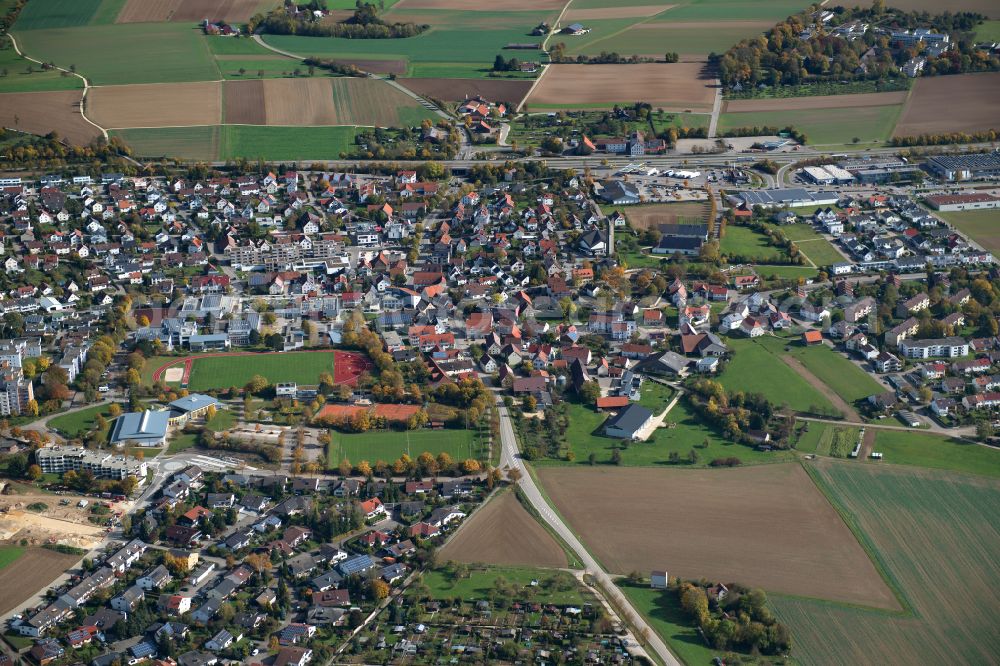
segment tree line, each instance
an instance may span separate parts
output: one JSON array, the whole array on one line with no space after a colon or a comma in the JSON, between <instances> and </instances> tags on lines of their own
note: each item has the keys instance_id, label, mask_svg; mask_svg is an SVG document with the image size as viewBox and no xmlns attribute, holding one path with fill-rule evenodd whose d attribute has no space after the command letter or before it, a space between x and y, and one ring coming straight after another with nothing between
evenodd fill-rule
<instances>
[{"instance_id":1,"label":"tree line","mask_svg":"<svg viewBox=\"0 0 1000 666\"><path fill-rule=\"evenodd\" d=\"M334 22L313 20L310 14L294 15L284 8L275 9L265 15L255 15L248 24L249 32L261 32L271 34L331 37L351 39L395 39L411 37L421 34L430 27L426 24L404 23L388 23L379 18L374 6L370 3L358 2L356 12L346 21Z\"/></svg>"}]
</instances>

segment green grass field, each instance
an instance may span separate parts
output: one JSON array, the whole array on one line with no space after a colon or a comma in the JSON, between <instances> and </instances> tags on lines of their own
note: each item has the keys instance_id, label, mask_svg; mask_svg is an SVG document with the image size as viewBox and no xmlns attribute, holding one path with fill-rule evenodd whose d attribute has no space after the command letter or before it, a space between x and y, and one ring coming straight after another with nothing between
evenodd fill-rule
<instances>
[{"instance_id":1,"label":"green grass field","mask_svg":"<svg viewBox=\"0 0 1000 666\"><path fill-rule=\"evenodd\" d=\"M747 227L732 225L726 225L725 234L720 244L720 252L725 255L738 255L752 260L783 261L788 259L787 253L782 249L767 244L767 238L764 234L758 233Z\"/></svg>"},{"instance_id":2,"label":"green grass field","mask_svg":"<svg viewBox=\"0 0 1000 666\"><path fill-rule=\"evenodd\" d=\"M988 41L993 42L1000 41L1000 20L989 20L976 27L975 32L975 37L977 41Z\"/></svg>"},{"instance_id":3,"label":"green grass field","mask_svg":"<svg viewBox=\"0 0 1000 666\"><path fill-rule=\"evenodd\" d=\"M845 257L825 238L820 238L815 240L811 240L797 241L800 252L809 258L817 267L825 267L834 264L846 261Z\"/></svg>"},{"instance_id":4,"label":"green grass field","mask_svg":"<svg viewBox=\"0 0 1000 666\"><path fill-rule=\"evenodd\" d=\"M631 19L614 19L599 21L595 30L595 38L578 45L574 37L553 37L551 42L564 41L572 54L597 55L603 52L615 52L625 55L644 55L662 58L662 54L668 51L693 55L707 55L712 52L723 53L742 39L754 36L763 32L764 25L731 24L726 21L715 22L712 27L706 26L689 27L683 23L670 21L672 11L668 11L652 20L636 26Z\"/></svg>"},{"instance_id":5,"label":"green grass field","mask_svg":"<svg viewBox=\"0 0 1000 666\"><path fill-rule=\"evenodd\" d=\"M936 471L921 471L910 468L827 461L806 467L861 541L907 608L906 613L892 613L816 600L768 595L778 618L789 626L795 645L793 652L796 662L805 666L836 663L899 664L991 664L1000 650L1000 633L994 631L1000 619L1000 611L993 588L996 578L995 554L1000 548L1000 532L996 528L996 517L1000 507L1000 484L993 480Z\"/></svg>"},{"instance_id":6,"label":"green grass field","mask_svg":"<svg viewBox=\"0 0 1000 666\"><path fill-rule=\"evenodd\" d=\"M726 341L734 353L720 380L727 390L762 394L778 406L785 404L797 411L812 412L818 410L831 410L832 405L827 398L809 384L791 368L782 362L766 347L755 340L740 338L731 338Z\"/></svg>"},{"instance_id":7,"label":"green grass field","mask_svg":"<svg viewBox=\"0 0 1000 666\"><path fill-rule=\"evenodd\" d=\"M79 89L83 87L83 82L79 77L66 75L57 70L42 71L37 63L33 63L19 56L6 40L0 40L0 43L7 43L7 48L0 49L0 72L6 70L7 74L0 77L0 93L17 92L28 92ZM28 73L27 69L30 65L32 72Z\"/></svg>"},{"instance_id":8,"label":"green grass field","mask_svg":"<svg viewBox=\"0 0 1000 666\"><path fill-rule=\"evenodd\" d=\"M26 551L26 549L18 546L2 546L0 549L0 570L10 565L22 556Z\"/></svg>"},{"instance_id":9,"label":"green grass field","mask_svg":"<svg viewBox=\"0 0 1000 666\"><path fill-rule=\"evenodd\" d=\"M218 159L227 160L242 156L252 159L262 156L274 160L338 159L342 152L351 152L357 131L355 127L274 127L228 125L221 128L220 152Z\"/></svg>"},{"instance_id":10,"label":"green grass field","mask_svg":"<svg viewBox=\"0 0 1000 666\"><path fill-rule=\"evenodd\" d=\"M808 7L810 3L804 0L769 0L765 3L754 0L681 0L676 6L661 15L662 19L672 21L718 21L722 18L733 21L766 21L774 23Z\"/></svg>"},{"instance_id":11,"label":"green grass field","mask_svg":"<svg viewBox=\"0 0 1000 666\"><path fill-rule=\"evenodd\" d=\"M435 456L445 451L456 461L468 459L486 460L488 441L481 440L476 430L425 430L399 432L395 431L370 431L365 433L347 434L331 431L331 442L328 448L327 460L331 468L336 468L343 459L356 463L364 459L373 465L378 459L391 463L406 453L415 460L421 453L428 452Z\"/></svg>"},{"instance_id":12,"label":"green grass field","mask_svg":"<svg viewBox=\"0 0 1000 666\"><path fill-rule=\"evenodd\" d=\"M995 210L934 212L947 222L972 238L986 249L997 255L1000 251L1000 211Z\"/></svg>"},{"instance_id":13,"label":"green grass field","mask_svg":"<svg viewBox=\"0 0 1000 666\"><path fill-rule=\"evenodd\" d=\"M432 598L441 599L460 598L465 601L472 601L488 599L497 579L501 577L509 584L515 584L525 588L538 590L538 601L546 603L580 606L593 599L592 595L582 589L571 575L565 572L554 572L550 570L508 566L469 566L469 574L467 578L455 579L444 569L429 569L423 576L423 582L427 587ZM531 581L538 581L538 588L531 588ZM559 580L563 584L555 584Z\"/></svg>"},{"instance_id":14,"label":"green grass field","mask_svg":"<svg viewBox=\"0 0 1000 666\"><path fill-rule=\"evenodd\" d=\"M49 421L48 425L68 437L73 438L82 436L94 428L96 418L99 414L104 416L110 422L110 405L105 404L95 406L75 412L53 418Z\"/></svg>"},{"instance_id":15,"label":"green grass field","mask_svg":"<svg viewBox=\"0 0 1000 666\"><path fill-rule=\"evenodd\" d=\"M883 460L872 464L898 464L965 472L1000 478L1000 450L990 447L927 433L906 431L878 430L875 438L874 450L885 454Z\"/></svg>"},{"instance_id":16,"label":"green grass field","mask_svg":"<svg viewBox=\"0 0 1000 666\"><path fill-rule=\"evenodd\" d=\"M855 136L860 140L858 147L870 147L873 143L881 145L890 137L902 110L902 105L890 106L868 107L845 109L825 109L758 112L726 113L720 116L719 132L741 127L770 126L781 128L791 125L805 134L809 145L819 146L826 145L852 147Z\"/></svg>"},{"instance_id":17,"label":"green grass field","mask_svg":"<svg viewBox=\"0 0 1000 666\"><path fill-rule=\"evenodd\" d=\"M708 666L714 658L723 656L723 652L714 650L707 646L690 619L686 617L673 591L657 590L647 586L631 585L623 580L618 582L621 590L639 612L649 623L654 631L667 643L671 650L686 665Z\"/></svg>"},{"instance_id":18,"label":"green grass field","mask_svg":"<svg viewBox=\"0 0 1000 666\"><path fill-rule=\"evenodd\" d=\"M67 68L72 65L94 85L202 81L219 80L220 73L202 31L195 26L183 23L138 23L133 24L91 25L80 27L14 31L22 50L29 56ZM95 44L113 44L115 48L94 48Z\"/></svg>"},{"instance_id":19,"label":"green grass field","mask_svg":"<svg viewBox=\"0 0 1000 666\"><path fill-rule=\"evenodd\" d=\"M320 372L333 372L334 351L329 352L306 352L266 353L249 355L213 357L209 356L198 358L194 361L188 388L192 391L229 388L233 386L242 387L255 375L259 374L267 378L270 383L293 382L306 385L314 385L318 383Z\"/></svg>"},{"instance_id":20,"label":"green grass field","mask_svg":"<svg viewBox=\"0 0 1000 666\"><path fill-rule=\"evenodd\" d=\"M95 14L103 0L46 0L42 2L28 2L22 10L15 25L16 31L74 27L87 25Z\"/></svg>"},{"instance_id":21,"label":"green grass field","mask_svg":"<svg viewBox=\"0 0 1000 666\"><path fill-rule=\"evenodd\" d=\"M824 345L805 346L797 340L784 340L768 336L764 336L753 342L764 347L775 356L788 355L798 359L808 370L847 402L851 403L885 389L870 376L841 354Z\"/></svg>"},{"instance_id":22,"label":"green grass field","mask_svg":"<svg viewBox=\"0 0 1000 666\"><path fill-rule=\"evenodd\" d=\"M808 279L815 278L818 274L818 269L808 266L791 266L769 265L755 265L754 268L761 278L766 279Z\"/></svg>"}]
</instances>

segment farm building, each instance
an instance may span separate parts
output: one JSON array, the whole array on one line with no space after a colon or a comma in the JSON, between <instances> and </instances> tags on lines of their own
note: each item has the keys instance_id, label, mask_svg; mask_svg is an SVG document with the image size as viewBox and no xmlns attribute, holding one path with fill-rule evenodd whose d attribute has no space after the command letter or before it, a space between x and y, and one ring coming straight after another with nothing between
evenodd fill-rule
<instances>
[{"instance_id":1,"label":"farm building","mask_svg":"<svg viewBox=\"0 0 1000 666\"><path fill-rule=\"evenodd\" d=\"M650 578L650 587L654 589L667 589L669 579L666 571L652 571Z\"/></svg>"},{"instance_id":2,"label":"farm building","mask_svg":"<svg viewBox=\"0 0 1000 666\"><path fill-rule=\"evenodd\" d=\"M604 427L604 431L607 436L623 439L637 439L641 430L647 425L653 416L651 411L637 404L631 404L609 419Z\"/></svg>"}]
</instances>

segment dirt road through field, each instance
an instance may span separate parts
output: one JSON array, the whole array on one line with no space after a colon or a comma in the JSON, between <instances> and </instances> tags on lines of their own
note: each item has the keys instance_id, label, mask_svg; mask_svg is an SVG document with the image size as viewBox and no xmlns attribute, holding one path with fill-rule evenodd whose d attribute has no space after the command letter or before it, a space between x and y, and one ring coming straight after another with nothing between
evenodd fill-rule
<instances>
[{"instance_id":1,"label":"dirt road through field","mask_svg":"<svg viewBox=\"0 0 1000 666\"><path fill-rule=\"evenodd\" d=\"M797 359L790 356L782 355L781 359L811 385L822 393L837 409L841 411L846 419L850 421L861 422L862 420L856 410L828 386L812 373Z\"/></svg>"}]
</instances>

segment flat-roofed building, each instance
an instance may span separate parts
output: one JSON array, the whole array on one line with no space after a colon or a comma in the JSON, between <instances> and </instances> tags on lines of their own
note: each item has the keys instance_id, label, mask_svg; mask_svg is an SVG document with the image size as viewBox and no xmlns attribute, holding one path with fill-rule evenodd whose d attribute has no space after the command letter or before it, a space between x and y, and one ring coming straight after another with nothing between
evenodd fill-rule
<instances>
[{"instance_id":1,"label":"flat-roofed building","mask_svg":"<svg viewBox=\"0 0 1000 666\"><path fill-rule=\"evenodd\" d=\"M89 450L82 447L54 446L41 448L36 451L36 460L44 473L53 473L58 474L71 470L76 471L87 470L93 473L96 478L124 479L128 476L135 476L141 484L145 479L147 471L146 462L119 455L114 455L105 451Z\"/></svg>"},{"instance_id":2,"label":"flat-roofed building","mask_svg":"<svg viewBox=\"0 0 1000 666\"><path fill-rule=\"evenodd\" d=\"M122 446L127 443L138 446L149 447L163 446L166 442L169 425L170 412L146 410L142 412L132 412L123 414L116 419L110 439L111 443L116 446Z\"/></svg>"}]
</instances>

